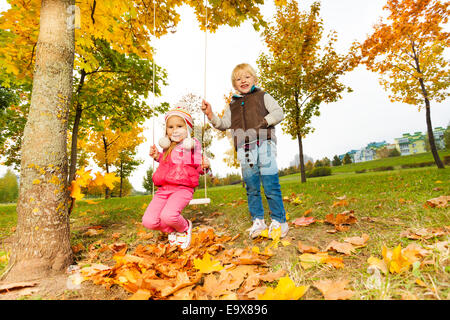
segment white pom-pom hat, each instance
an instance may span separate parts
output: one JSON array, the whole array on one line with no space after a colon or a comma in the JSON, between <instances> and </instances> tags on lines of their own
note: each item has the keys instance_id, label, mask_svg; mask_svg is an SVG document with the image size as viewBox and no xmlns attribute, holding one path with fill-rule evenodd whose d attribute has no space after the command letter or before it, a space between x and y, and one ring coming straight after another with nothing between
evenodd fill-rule
<instances>
[{"instance_id":1,"label":"white pom-pom hat","mask_svg":"<svg viewBox=\"0 0 450 320\"><path fill-rule=\"evenodd\" d=\"M194 145L194 141L193 140L190 136L193 129L193 120L191 115L185 110L181 107L177 107L167 112L165 116L165 123L167 126L167 120L172 116L179 116L185 121L187 130L188 130L188 137L184 139L183 144L184 148L188 149L192 149ZM166 135L159 140L159 144L163 149L167 149L170 145L171 141L167 135Z\"/></svg>"}]
</instances>

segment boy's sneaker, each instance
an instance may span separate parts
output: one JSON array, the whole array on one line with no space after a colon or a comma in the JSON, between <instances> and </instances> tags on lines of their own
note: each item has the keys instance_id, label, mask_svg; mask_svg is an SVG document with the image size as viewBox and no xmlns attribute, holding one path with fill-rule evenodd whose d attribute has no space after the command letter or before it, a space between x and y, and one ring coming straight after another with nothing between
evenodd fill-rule
<instances>
[{"instance_id":1,"label":"boy's sneaker","mask_svg":"<svg viewBox=\"0 0 450 320\"><path fill-rule=\"evenodd\" d=\"M257 218L253 220L253 224L252 226L249 230L249 234L252 239L257 238L266 228L267 230L267 226L265 223L264 219L259 219Z\"/></svg>"},{"instance_id":2,"label":"boy's sneaker","mask_svg":"<svg viewBox=\"0 0 450 320\"><path fill-rule=\"evenodd\" d=\"M275 220L272 220L271 225L270 223L268 235L269 239L272 239L276 237L277 235L277 233L280 237L280 239L285 237L287 234L289 230L288 224L287 222L281 223Z\"/></svg>"},{"instance_id":3,"label":"boy's sneaker","mask_svg":"<svg viewBox=\"0 0 450 320\"><path fill-rule=\"evenodd\" d=\"M185 249L189 246L191 242L192 228L192 222L189 220L187 220L189 225L188 230L184 231L186 232L177 233L176 237L177 241L176 240L177 245L179 245L181 249Z\"/></svg>"},{"instance_id":4,"label":"boy's sneaker","mask_svg":"<svg viewBox=\"0 0 450 320\"><path fill-rule=\"evenodd\" d=\"M177 243L177 232L171 232L170 234L169 232L168 239L170 246L176 245Z\"/></svg>"}]
</instances>

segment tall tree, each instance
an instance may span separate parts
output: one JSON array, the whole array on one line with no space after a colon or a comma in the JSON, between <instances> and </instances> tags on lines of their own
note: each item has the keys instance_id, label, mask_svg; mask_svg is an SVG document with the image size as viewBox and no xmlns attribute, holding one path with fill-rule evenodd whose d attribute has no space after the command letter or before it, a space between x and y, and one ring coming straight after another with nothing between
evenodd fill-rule
<instances>
[{"instance_id":1,"label":"tall tree","mask_svg":"<svg viewBox=\"0 0 450 320\"><path fill-rule=\"evenodd\" d=\"M74 0L42 0L40 15L40 27L36 50L36 59L30 110L24 132L22 150L19 197L17 208L17 227L10 262L10 268L6 278L10 281L37 278L63 271L72 262L72 250L70 244L69 224L67 212L68 195L66 179L67 175L67 165L66 142L68 110L72 94L72 78L74 55L74 30L68 26L69 17L68 12L69 6L74 4Z\"/></svg>"},{"instance_id":2,"label":"tall tree","mask_svg":"<svg viewBox=\"0 0 450 320\"><path fill-rule=\"evenodd\" d=\"M323 103L330 103L340 100L342 92L352 90L339 81L340 77L345 73L351 70L357 65L358 59L353 48L345 55L338 54L333 47L337 37L335 32L329 33L326 45L320 45L323 34L322 20L319 16L320 10L320 2L314 2L311 6L309 12L300 12L296 1L292 0L286 6L277 8L274 20L263 32L264 39L270 54L261 54L258 61L262 86L273 95L283 108L285 113L285 119L282 124L283 131L290 134L292 138L298 140L301 175L301 182L306 182L303 146L302 138L315 130L310 124L312 116L320 116L319 106Z\"/></svg>"},{"instance_id":3,"label":"tall tree","mask_svg":"<svg viewBox=\"0 0 450 320\"><path fill-rule=\"evenodd\" d=\"M380 73L380 82L389 93L391 101L397 101L417 106L420 110L424 105L429 145L436 164L438 168L444 168L436 147L431 120L431 101L442 102L449 96L450 76L449 62L444 57L444 50L450 46L450 40L449 33L444 31L444 27L448 21L449 13L449 3L436 0L388 0L384 8L389 14L386 19L380 19L379 23L374 26L374 31L361 46L362 60L369 70Z\"/></svg>"},{"instance_id":4,"label":"tall tree","mask_svg":"<svg viewBox=\"0 0 450 320\"><path fill-rule=\"evenodd\" d=\"M113 129L111 126L111 121L107 118L104 122L103 130L95 131L92 130L87 138L86 148L87 152L91 153L96 164L108 173L110 173L114 168L122 180L131 173L131 169L136 165L133 164L129 165L133 160L132 155L135 151L136 147L144 141L144 137L142 136L143 128L139 127L136 125L131 129L127 131L123 131L119 129ZM107 186L105 189L105 198L109 198L110 194L110 190Z\"/></svg>"},{"instance_id":5,"label":"tall tree","mask_svg":"<svg viewBox=\"0 0 450 320\"><path fill-rule=\"evenodd\" d=\"M21 182L17 207L18 222L6 280L29 279L44 277L54 272L63 272L72 261L68 216L67 159L66 147L68 123L68 112L72 96L74 60L76 65L88 72L96 69L88 55L95 39L104 39L116 51L123 54L135 54L144 59L152 59L151 31L156 24L155 36L159 37L175 28L180 19L176 9L183 3L195 8L199 21L204 21L205 4L190 0L180 0L152 1L148 0L130 1L123 0L111 1L82 0L77 3L82 19L82 28L77 31L77 51L75 47L72 13L77 12L74 0L10 0L11 8L0 16L0 26L14 42L0 42L0 66L3 78L13 83L19 79L32 80L33 85L30 109L24 131L21 153ZM260 0L249 0L241 1L227 0L211 2L208 30L216 30L220 24L239 25L247 19L253 18L255 28L263 22L259 7L264 2ZM152 11L157 4L159 9L154 21ZM35 15L29 24L25 16Z\"/></svg>"}]
</instances>

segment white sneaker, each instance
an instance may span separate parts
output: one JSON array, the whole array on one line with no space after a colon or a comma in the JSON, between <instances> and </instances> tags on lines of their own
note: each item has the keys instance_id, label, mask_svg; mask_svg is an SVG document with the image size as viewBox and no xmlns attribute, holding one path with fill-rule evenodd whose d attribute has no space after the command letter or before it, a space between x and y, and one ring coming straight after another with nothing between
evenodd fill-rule
<instances>
[{"instance_id":1,"label":"white sneaker","mask_svg":"<svg viewBox=\"0 0 450 320\"><path fill-rule=\"evenodd\" d=\"M170 234L169 232L168 239L170 246L176 245L177 239L177 232L171 232Z\"/></svg>"},{"instance_id":2,"label":"white sneaker","mask_svg":"<svg viewBox=\"0 0 450 320\"><path fill-rule=\"evenodd\" d=\"M184 231L186 232L177 233L176 236L176 240L177 238L176 244L180 246L181 249L185 249L189 246L191 242L192 228L192 222L189 220L187 220L189 225L188 230Z\"/></svg>"},{"instance_id":3,"label":"white sneaker","mask_svg":"<svg viewBox=\"0 0 450 320\"><path fill-rule=\"evenodd\" d=\"M259 219L257 218L253 220L253 224L251 228L249 230L249 234L251 238L257 238L261 233L263 231L266 229L267 229L267 225L265 223L264 219Z\"/></svg>"},{"instance_id":4,"label":"white sneaker","mask_svg":"<svg viewBox=\"0 0 450 320\"><path fill-rule=\"evenodd\" d=\"M280 238L284 238L287 234L289 230L288 224L287 222L281 223L275 220L272 220L271 225L270 223L268 235L269 239L274 239L272 238L276 237L276 232L279 232Z\"/></svg>"}]
</instances>

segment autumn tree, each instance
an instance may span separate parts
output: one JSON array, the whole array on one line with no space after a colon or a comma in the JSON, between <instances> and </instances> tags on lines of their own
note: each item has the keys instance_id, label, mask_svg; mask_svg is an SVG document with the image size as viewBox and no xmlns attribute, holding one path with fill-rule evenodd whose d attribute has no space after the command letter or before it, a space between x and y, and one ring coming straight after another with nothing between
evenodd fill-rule
<instances>
[{"instance_id":1,"label":"autumn tree","mask_svg":"<svg viewBox=\"0 0 450 320\"><path fill-rule=\"evenodd\" d=\"M68 111L71 102L72 90L72 78L74 55L74 29L69 27L69 7L75 3L71 0L42 0L40 8L40 28L35 48L36 58L33 77L33 88L30 108L24 131L21 153L21 163L19 197L17 207L17 226L12 247L9 271L5 277L9 281L38 278L64 271L72 260L72 250L70 244L69 221L67 213L68 196L66 179L67 175L67 165L66 142Z\"/></svg>"},{"instance_id":2,"label":"autumn tree","mask_svg":"<svg viewBox=\"0 0 450 320\"><path fill-rule=\"evenodd\" d=\"M79 0L76 8L74 0L32 0L28 1L10 0L11 8L1 14L0 29L6 32L9 40L0 42L0 65L3 83L32 82L30 110L27 115L21 147L21 169L19 197L17 208L18 219L11 257L6 279L10 281L45 277L53 273L62 273L72 261L72 252L69 233L67 178L68 172L67 149L68 112L72 102L74 64L87 73L95 70L93 44L96 39L102 39L120 54L135 55L143 59L152 60L154 51L151 47L152 29L156 26L153 36L160 37L175 28L180 19L176 10L182 3L193 7L200 22L204 20L205 4L189 0L151 1L147 0L131 1L120 0L112 1ZM251 18L256 29L263 21L258 7L264 3L260 0L231 1L232 0L211 3L208 29L215 30L222 24L236 26ZM81 14L81 27L75 33L77 6ZM152 13L158 4L156 19Z\"/></svg>"},{"instance_id":3,"label":"autumn tree","mask_svg":"<svg viewBox=\"0 0 450 320\"><path fill-rule=\"evenodd\" d=\"M384 8L388 13L387 19L381 19L374 27L374 32L361 44L362 61L370 71L380 73L380 82L386 90L390 92L389 98L393 102L398 101L416 106L420 109L425 106L425 113L429 145L436 164L438 168L445 168L438 154L432 128L431 117L431 101L442 102L449 96L450 76L449 62L444 57L444 50L450 46L450 40L449 33L444 31L444 27L448 21L449 11L449 3L436 0L389 0Z\"/></svg>"},{"instance_id":4,"label":"autumn tree","mask_svg":"<svg viewBox=\"0 0 450 320\"><path fill-rule=\"evenodd\" d=\"M290 1L285 7L278 7L273 21L262 33L269 52L261 54L258 60L258 64L260 71L260 81L265 90L271 93L283 108L285 113L285 119L282 123L283 132L290 134L292 138L298 140L301 177L301 182L306 182L303 147L302 139L315 130L310 124L312 116L320 116L319 106L323 103L331 103L340 99L344 90L349 92L352 90L339 81L342 76L356 66L358 62L353 47L347 55L338 54L334 49L334 45L337 40L336 33L332 32L328 35L326 45L321 45L323 33L322 19L319 17L320 3L315 1L311 6L309 12L300 12L296 1Z\"/></svg>"},{"instance_id":5,"label":"autumn tree","mask_svg":"<svg viewBox=\"0 0 450 320\"><path fill-rule=\"evenodd\" d=\"M97 165L108 173L112 172L111 170L115 168L117 174L122 180L131 174L132 169L137 165L134 161L133 156L138 145L144 141L144 137L142 135L143 129L142 127L134 126L130 131L123 131L119 129L111 129L111 121L105 118L103 130L95 131L91 131L87 139L86 150L93 155L93 160ZM107 186L105 189L105 198L109 198L110 194L110 190Z\"/></svg>"}]
</instances>

